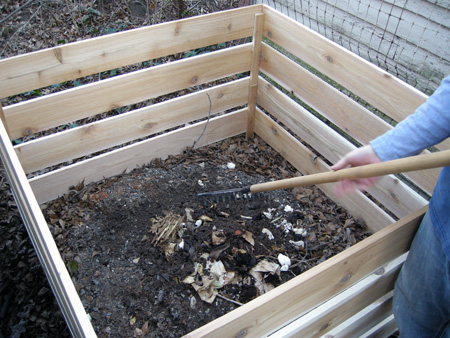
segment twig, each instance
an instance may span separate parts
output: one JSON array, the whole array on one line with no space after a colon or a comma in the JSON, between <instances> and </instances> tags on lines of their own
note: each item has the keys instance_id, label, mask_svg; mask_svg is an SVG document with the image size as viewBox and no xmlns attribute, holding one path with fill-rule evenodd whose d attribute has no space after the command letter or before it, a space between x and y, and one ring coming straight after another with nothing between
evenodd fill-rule
<instances>
[{"instance_id":1,"label":"twig","mask_svg":"<svg viewBox=\"0 0 450 338\"><path fill-rule=\"evenodd\" d=\"M223 296L219 294L217 294L217 298L218 297L222 299L230 302L236 305L240 306L244 305L244 304L237 301L235 301L226 297Z\"/></svg>"},{"instance_id":2,"label":"twig","mask_svg":"<svg viewBox=\"0 0 450 338\"><path fill-rule=\"evenodd\" d=\"M194 141L192 146L186 151L185 156L176 163L170 167L168 169L173 168L180 164L181 162L185 161L190 154L192 150L193 150L195 146L203 136L206 130L209 123L211 114L212 106L212 102L210 97L208 93L205 94L207 95L209 102L209 108L207 121L202 132L196 141Z\"/></svg>"},{"instance_id":3,"label":"twig","mask_svg":"<svg viewBox=\"0 0 450 338\"><path fill-rule=\"evenodd\" d=\"M191 151L195 146L200 139L201 139L205 132L210 120L210 116L212 108L212 103L210 97L208 93L205 94L207 95L209 102L209 107L208 118L203 130L201 134L198 139L194 142L190 150Z\"/></svg>"},{"instance_id":4,"label":"twig","mask_svg":"<svg viewBox=\"0 0 450 338\"><path fill-rule=\"evenodd\" d=\"M5 44L3 49L0 55L3 55L7 46L8 43L10 43L10 40L22 31L31 21L37 14L40 10L42 6L42 3L38 8L32 15L27 22L12 35L8 40L9 41L5 41Z\"/></svg>"},{"instance_id":5,"label":"twig","mask_svg":"<svg viewBox=\"0 0 450 338\"><path fill-rule=\"evenodd\" d=\"M21 6L12 12L4 18L5 19L0 20L0 24L4 23L6 21L13 16L18 12L25 8L33 2L38 0L29 0L29 1L22 6Z\"/></svg>"}]
</instances>

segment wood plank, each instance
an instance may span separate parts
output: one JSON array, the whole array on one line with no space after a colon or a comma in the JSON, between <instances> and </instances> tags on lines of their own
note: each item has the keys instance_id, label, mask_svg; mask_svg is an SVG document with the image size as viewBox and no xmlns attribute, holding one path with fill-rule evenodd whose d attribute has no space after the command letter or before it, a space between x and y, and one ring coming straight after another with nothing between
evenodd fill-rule
<instances>
[{"instance_id":1,"label":"wood plank","mask_svg":"<svg viewBox=\"0 0 450 338\"><path fill-rule=\"evenodd\" d=\"M415 111L428 98L425 94L395 77L378 67L292 19L264 4L264 36L268 38L322 73L326 75L396 121L399 122ZM450 138L436 146L439 150L450 149Z\"/></svg>"},{"instance_id":2,"label":"wood plank","mask_svg":"<svg viewBox=\"0 0 450 338\"><path fill-rule=\"evenodd\" d=\"M252 40L252 54L249 85L248 94L248 118L246 136L248 138L252 137L254 133L256 100L258 82L259 70L260 66L261 46L262 33L263 21L263 14L256 14L254 21L254 28Z\"/></svg>"},{"instance_id":3,"label":"wood plank","mask_svg":"<svg viewBox=\"0 0 450 338\"><path fill-rule=\"evenodd\" d=\"M379 300L340 325L327 333L329 335L335 338L360 337L372 329L373 327L383 323L385 319L392 316L392 304L393 292L391 292Z\"/></svg>"},{"instance_id":4,"label":"wood plank","mask_svg":"<svg viewBox=\"0 0 450 338\"><path fill-rule=\"evenodd\" d=\"M367 144L373 139L391 129L393 127L360 105L300 66L274 50L274 49L264 44L262 49L264 57L261 63L261 70L266 73L278 83L290 91L353 138L362 144ZM427 176L423 176L423 173L413 173L408 175L420 186L424 188L427 192L431 193L439 175L439 169L436 169L427 171Z\"/></svg>"},{"instance_id":5,"label":"wood plank","mask_svg":"<svg viewBox=\"0 0 450 338\"><path fill-rule=\"evenodd\" d=\"M255 132L265 141L304 175L328 171L330 170L329 166L285 130L261 111L257 109ZM342 206L356 218L363 221L373 233L378 231L393 222L393 219L389 216L367 197L360 192L338 199L334 196L332 184L322 184L318 186L324 193L338 204Z\"/></svg>"},{"instance_id":6,"label":"wood plank","mask_svg":"<svg viewBox=\"0 0 450 338\"><path fill-rule=\"evenodd\" d=\"M412 239L427 208L423 208L378 232L355 245L263 295L194 331L184 337L261 337L274 330L316 306L365 276L379 267L397 257L408 250Z\"/></svg>"},{"instance_id":7,"label":"wood plank","mask_svg":"<svg viewBox=\"0 0 450 338\"><path fill-rule=\"evenodd\" d=\"M0 60L0 93L5 97L69 80L136 63L146 61L173 54L202 47L251 36L253 28L253 16L257 13L261 13L262 9L260 5L248 7L204 15L200 16L131 30L59 46L2 60Z\"/></svg>"},{"instance_id":8,"label":"wood plank","mask_svg":"<svg viewBox=\"0 0 450 338\"><path fill-rule=\"evenodd\" d=\"M238 46L142 70L60 92L10 106L4 109L9 128L10 138L13 139L80 119L127 105L139 102L155 97L239 73L245 72L250 69L251 50L251 43Z\"/></svg>"},{"instance_id":9,"label":"wood plank","mask_svg":"<svg viewBox=\"0 0 450 338\"><path fill-rule=\"evenodd\" d=\"M6 130L0 120L0 157L14 197L27 231L40 262L43 267L48 281L71 332L73 336L80 337L96 337L95 332L86 313L69 274L61 257L59 251L35 197L9 139Z\"/></svg>"},{"instance_id":10,"label":"wood plank","mask_svg":"<svg viewBox=\"0 0 450 338\"><path fill-rule=\"evenodd\" d=\"M265 21L264 26L264 36L270 39L302 60L337 82L397 121L401 121L426 100L427 96L367 61L283 14L267 6L264 6Z\"/></svg>"},{"instance_id":11,"label":"wood plank","mask_svg":"<svg viewBox=\"0 0 450 338\"><path fill-rule=\"evenodd\" d=\"M321 336L340 325L348 319L371 305L385 295L392 291L400 269L406 257L403 255L398 258L378 269L373 273L319 306L310 312L303 316L269 336L274 338L289 337L316 337ZM385 318L381 312L380 317L372 319L369 327L373 327L377 323L382 322ZM357 336L354 334L346 337ZM377 301L378 306L382 305Z\"/></svg>"},{"instance_id":12,"label":"wood plank","mask_svg":"<svg viewBox=\"0 0 450 338\"><path fill-rule=\"evenodd\" d=\"M381 323L374 327L370 330L361 336L361 338L372 338L385 337L389 337L394 333L397 331L397 325L393 314L391 316L387 318Z\"/></svg>"},{"instance_id":13,"label":"wood plank","mask_svg":"<svg viewBox=\"0 0 450 338\"><path fill-rule=\"evenodd\" d=\"M192 146L202 133L208 121L203 121L177 130L159 135L153 138L136 143L74 164L33 178L29 180L37 199L40 204L56 198L68 192L68 188L83 181L87 184L125 172L129 172L138 166L148 163L155 158L163 159L170 155L180 154L188 147ZM207 145L245 132L247 113L247 108L238 111L210 119L207 128L200 140L196 143L196 147Z\"/></svg>"},{"instance_id":14,"label":"wood plank","mask_svg":"<svg viewBox=\"0 0 450 338\"><path fill-rule=\"evenodd\" d=\"M262 47L263 59L261 62L261 70L275 81L314 109L320 114L329 120L358 141L365 144L375 137L385 132L390 129L390 125L350 98L277 51L271 47L264 43Z\"/></svg>"},{"instance_id":15,"label":"wood plank","mask_svg":"<svg viewBox=\"0 0 450 338\"><path fill-rule=\"evenodd\" d=\"M157 104L75 128L17 145L15 149L24 169L27 173L77 158L124 143L158 133L192 121L207 117L210 109L209 95L211 102L211 116L215 114L247 103L248 78L238 80L190 94Z\"/></svg>"},{"instance_id":16,"label":"wood plank","mask_svg":"<svg viewBox=\"0 0 450 338\"><path fill-rule=\"evenodd\" d=\"M0 119L3 124L4 127L6 131L8 131L7 124L5 116L1 102L0 103Z\"/></svg>"},{"instance_id":17,"label":"wood plank","mask_svg":"<svg viewBox=\"0 0 450 338\"><path fill-rule=\"evenodd\" d=\"M312 147L322 156L332 163L336 162L348 152L356 147L335 131L305 109L262 78L260 77L259 82L257 103L302 140ZM401 218L427 204L427 201L406 185L393 176L386 176L379 180L376 187L368 190L370 194L398 217ZM418 176L421 180L419 185L423 185L427 182L431 193L437 178L432 182L427 170L415 174L413 178Z\"/></svg>"}]
</instances>

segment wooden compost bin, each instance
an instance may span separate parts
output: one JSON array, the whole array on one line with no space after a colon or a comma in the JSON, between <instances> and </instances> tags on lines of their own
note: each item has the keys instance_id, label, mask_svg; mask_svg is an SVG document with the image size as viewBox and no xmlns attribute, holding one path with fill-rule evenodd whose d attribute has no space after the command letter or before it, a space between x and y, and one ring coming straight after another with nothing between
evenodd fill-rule
<instances>
[{"instance_id":1,"label":"wooden compost bin","mask_svg":"<svg viewBox=\"0 0 450 338\"><path fill-rule=\"evenodd\" d=\"M395 121L401 120L427 99L425 95L334 43L265 5L256 5L147 27L73 43L6 59L0 61L0 93L4 98L133 64L140 64L166 56L232 41L227 47L208 53L152 66L6 106L1 111L1 156L18 206L38 256L73 336L80 337L96 336L38 205L66 193L69 187L82 182L86 184L127 171L158 158L180 153L197 140L196 148L244 133L249 137L255 133L275 149L303 174L322 172L355 146L348 139L364 144L393 127L357 101L365 101ZM387 335L395 329L391 306L393 284L419 222L426 209L427 200L394 176L384 177L369 195L359 193L336 201L356 217L364 220L375 234L286 283L187 335L191 337L232 337L293 336L306 337L326 334L349 337L365 333ZM122 114L104 118L53 134L40 132L122 107L206 83L210 84L192 93ZM437 169L405 175L417 187L430 194L437 179ZM210 83L237 74L251 74L214 86ZM320 188L333 200L332 185L324 185ZM334 83L354 94L348 97L329 83ZM110 150L84 160L70 161L104 150ZM22 143L12 146L14 139L22 139ZM449 149L448 141L437 148ZM27 142L27 137L34 134L38 136Z\"/></svg>"}]
</instances>

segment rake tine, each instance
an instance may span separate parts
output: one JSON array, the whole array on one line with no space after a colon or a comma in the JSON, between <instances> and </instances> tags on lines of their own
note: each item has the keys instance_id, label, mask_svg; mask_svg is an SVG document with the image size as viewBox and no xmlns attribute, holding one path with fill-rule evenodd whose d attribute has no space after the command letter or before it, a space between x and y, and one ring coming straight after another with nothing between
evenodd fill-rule
<instances>
[{"instance_id":1,"label":"rake tine","mask_svg":"<svg viewBox=\"0 0 450 338\"><path fill-rule=\"evenodd\" d=\"M249 187L245 187L243 188L231 189L212 192L200 193L196 196L199 203L202 199L205 207L208 201L212 205L215 201L217 204L221 202L226 203L227 198L230 204L233 197L235 201L238 199L249 199L249 196L251 196Z\"/></svg>"}]
</instances>

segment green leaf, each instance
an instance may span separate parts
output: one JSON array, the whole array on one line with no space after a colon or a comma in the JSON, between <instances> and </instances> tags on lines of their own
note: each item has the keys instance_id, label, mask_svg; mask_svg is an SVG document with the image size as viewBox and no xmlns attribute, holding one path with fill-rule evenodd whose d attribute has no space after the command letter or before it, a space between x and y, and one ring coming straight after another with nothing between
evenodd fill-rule
<instances>
[{"instance_id":1,"label":"green leaf","mask_svg":"<svg viewBox=\"0 0 450 338\"><path fill-rule=\"evenodd\" d=\"M116 33L118 30L114 28L107 28L104 30L105 34L109 34Z\"/></svg>"},{"instance_id":2,"label":"green leaf","mask_svg":"<svg viewBox=\"0 0 450 338\"><path fill-rule=\"evenodd\" d=\"M99 11L92 8L89 8L88 11L89 12L93 14L98 16L102 16L102 13Z\"/></svg>"},{"instance_id":3,"label":"green leaf","mask_svg":"<svg viewBox=\"0 0 450 338\"><path fill-rule=\"evenodd\" d=\"M67 263L67 265L68 269L71 275L75 274L78 269L79 266L77 261L76 260L72 260Z\"/></svg>"},{"instance_id":4,"label":"green leaf","mask_svg":"<svg viewBox=\"0 0 450 338\"><path fill-rule=\"evenodd\" d=\"M197 55L198 54L196 50L191 50L193 51L186 52L183 57L184 58L186 58Z\"/></svg>"}]
</instances>

